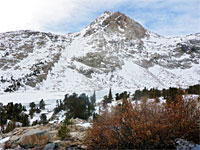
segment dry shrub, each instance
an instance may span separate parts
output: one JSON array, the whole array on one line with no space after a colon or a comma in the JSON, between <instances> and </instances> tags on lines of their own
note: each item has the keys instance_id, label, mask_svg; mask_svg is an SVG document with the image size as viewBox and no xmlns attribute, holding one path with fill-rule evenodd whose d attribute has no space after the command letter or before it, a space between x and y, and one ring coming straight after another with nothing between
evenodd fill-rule
<instances>
[{"instance_id":1,"label":"dry shrub","mask_svg":"<svg viewBox=\"0 0 200 150\"><path fill-rule=\"evenodd\" d=\"M141 104L136 104L134 105L129 101L123 98L123 102L122 106L117 106L112 108L111 111L105 111L98 119L93 122L93 126L88 132L87 137L85 142L89 150L90 149L168 149L175 148L175 139L180 138L197 143L199 143L199 126L198 122L200 114L199 104L194 100L184 100L182 96L178 96L174 102L161 104L154 102L148 102L144 99Z\"/></svg>"}]
</instances>

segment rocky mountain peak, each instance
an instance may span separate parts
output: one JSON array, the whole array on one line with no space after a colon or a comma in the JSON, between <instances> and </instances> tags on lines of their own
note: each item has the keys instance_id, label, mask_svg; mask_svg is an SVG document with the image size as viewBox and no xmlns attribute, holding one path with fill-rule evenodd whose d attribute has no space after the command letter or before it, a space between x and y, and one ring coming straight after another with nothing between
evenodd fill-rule
<instances>
[{"instance_id":1,"label":"rocky mountain peak","mask_svg":"<svg viewBox=\"0 0 200 150\"><path fill-rule=\"evenodd\" d=\"M155 88L184 87L200 83L199 79L200 71L199 63L200 57L200 34L194 34L183 37L163 37L146 30L144 27L127 16L119 12L112 12L106 11L88 26L79 32L64 35L60 35L49 33L33 31L19 31L3 33L0 34L0 94L6 92L13 92L17 90L23 90L65 91L73 89L75 91L103 90L109 87L113 87L113 90L146 88L157 87Z\"/></svg>"},{"instance_id":2,"label":"rocky mountain peak","mask_svg":"<svg viewBox=\"0 0 200 150\"><path fill-rule=\"evenodd\" d=\"M107 11L106 11L101 15L87 27L87 31L85 35L85 36L90 35L97 32L102 31L109 33L117 33L122 34L129 40L135 39L139 39L143 38L147 36L147 30L141 25L124 14L120 12L114 12L114 13Z\"/></svg>"}]
</instances>

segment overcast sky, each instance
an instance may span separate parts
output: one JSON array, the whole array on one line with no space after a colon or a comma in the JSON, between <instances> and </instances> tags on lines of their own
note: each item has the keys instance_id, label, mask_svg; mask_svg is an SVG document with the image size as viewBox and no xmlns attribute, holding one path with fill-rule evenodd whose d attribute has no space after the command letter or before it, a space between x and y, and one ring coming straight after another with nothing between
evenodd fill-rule
<instances>
[{"instance_id":1,"label":"overcast sky","mask_svg":"<svg viewBox=\"0 0 200 150\"><path fill-rule=\"evenodd\" d=\"M97 17L107 10L114 12L119 11L125 14L141 24L147 29L162 35L168 36L172 36L183 35L200 32L200 0L0 0L0 32L12 31L17 30L24 30L26 29L43 31L59 33L64 33L80 31L83 28L89 24Z\"/></svg>"}]
</instances>

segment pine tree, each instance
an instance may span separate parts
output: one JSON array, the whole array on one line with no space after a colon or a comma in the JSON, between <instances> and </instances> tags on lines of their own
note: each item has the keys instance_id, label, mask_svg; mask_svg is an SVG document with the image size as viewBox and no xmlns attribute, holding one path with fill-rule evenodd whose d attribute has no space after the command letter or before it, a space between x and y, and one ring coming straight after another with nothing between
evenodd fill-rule
<instances>
[{"instance_id":1,"label":"pine tree","mask_svg":"<svg viewBox=\"0 0 200 150\"><path fill-rule=\"evenodd\" d=\"M45 103L43 99L39 102L39 108L43 110L45 109Z\"/></svg>"},{"instance_id":2,"label":"pine tree","mask_svg":"<svg viewBox=\"0 0 200 150\"><path fill-rule=\"evenodd\" d=\"M93 94L90 98L90 103L88 105L88 115L90 116L93 112L95 110L96 96L95 90Z\"/></svg>"},{"instance_id":3,"label":"pine tree","mask_svg":"<svg viewBox=\"0 0 200 150\"><path fill-rule=\"evenodd\" d=\"M67 125L72 125L73 124L70 120L68 112L67 114L66 112L65 117L64 124Z\"/></svg>"},{"instance_id":4,"label":"pine tree","mask_svg":"<svg viewBox=\"0 0 200 150\"><path fill-rule=\"evenodd\" d=\"M110 87L108 98L108 103L111 103L113 99L112 94L111 88Z\"/></svg>"},{"instance_id":5,"label":"pine tree","mask_svg":"<svg viewBox=\"0 0 200 150\"><path fill-rule=\"evenodd\" d=\"M69 137L69 133L70 131L68 127L66 127L68 126L64 124L59 128L58 133L58 137L59 137L63 140Z\"/></svg>"},{"instance_id":6,"label":"pine tree","mask_svg":"<svg viewBox=\"0 0 200 150\"><path fill-rule=\"evenodd\" d=\"M40 113L42 111L37 107L35 110L36 113Z\"/></svg>"},{"instance_id":7,"label":"pine tree","mask_svg":"<svg viewBox=\"0 0 200 150\"><path fill-rule=\"evenodd\" d=\"M93 105L96 101L96 95L95 90L93 94L90 98L91 102Z\"/></svg>"},{"instance_id":8,"label":"pine tree","mask_svg":"<svg viewBox=\"0 0 200 150\"><path fill-rule=\"evenodd\" d=\"M119 93L114 94L116 95L116 99L115 97L116 101L119 100L120 100Z\"/></svg>"},{"instance_id":9,"label":"pine tree","mask_svg":"<svg viewBox=\"0 0 200 150\"><path fill-rule=\"evenodd\" d=\"M32 111L33 110L34 110L36 106L34 102L31 102L29 105Z\"/></svg>"},{"instance_id":10,"label":"pine tree","mask_svg":"<svg viewBox=\"0 0 200 150\"><path fill-rule=\"evenodd\" d=\"M47 118L47 116L45 114L41 114L40 118L40 122L43 124L47 124L48 123Z\"/></svg>"},{"instance_id":11,"label":"pine tree","mask_svg":"<svg viewBox=\"0 0 200 150\"><path fill-rule=\"evenodd\" d=\"M29 126L29 122L30 124L29 120L28 115L24 113L23 115L22 113L22 121L21 119L22 126Z\"/></svg>"},{"instance_id":12,"label":"pine tree","mask_svg":"<svg viewBox=\"0 0 200 150\"><path fill-rule=\"evenodd\" d=\"M33 109L31 109L29 110L29 114L32 120L34 113Z\"/></svg>"}]
</instances>

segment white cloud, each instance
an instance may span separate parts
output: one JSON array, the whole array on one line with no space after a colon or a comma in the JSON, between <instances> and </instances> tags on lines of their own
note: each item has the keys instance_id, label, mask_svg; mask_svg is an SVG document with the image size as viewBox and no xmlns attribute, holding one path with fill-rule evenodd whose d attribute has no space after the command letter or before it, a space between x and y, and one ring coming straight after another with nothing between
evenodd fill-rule
<instances>
[{"instance_id":1,"label":"white cloud","mask_svg":"<svg viewBox=\"0 0 200 150\"><path fill-rule=\"evenodd\" d=\"M64 23L72 24L76 21L78 23L90 17L94 12L105 8L106 9L112 8L116 5L122 2L124 0L109 0L111 1L105 0L68 0L0 0L0 16L1 20L0 25L0 32L12 30L26 29L43 30L52 26L55 26Z\"/></svg>"},{"instance_id":2,"label":"white cloud","mask_svg":"<svg viewBox=\"0 0 200 150\"><path fill-rule=\"evenodd\" d=\"M9 31L26 29L47 31L60 32L65 32L78 31L86 25L93 21L98 15L106 10L117 11L119 10L126 13L132 18L141 23L150 30L157 32L164 35L172 35L187 34L193 32L200 32L200 16L199 12L200 7L199 0L141 0L0 0L0 32L4 32Z\"/></svg>"}]
</instances>

